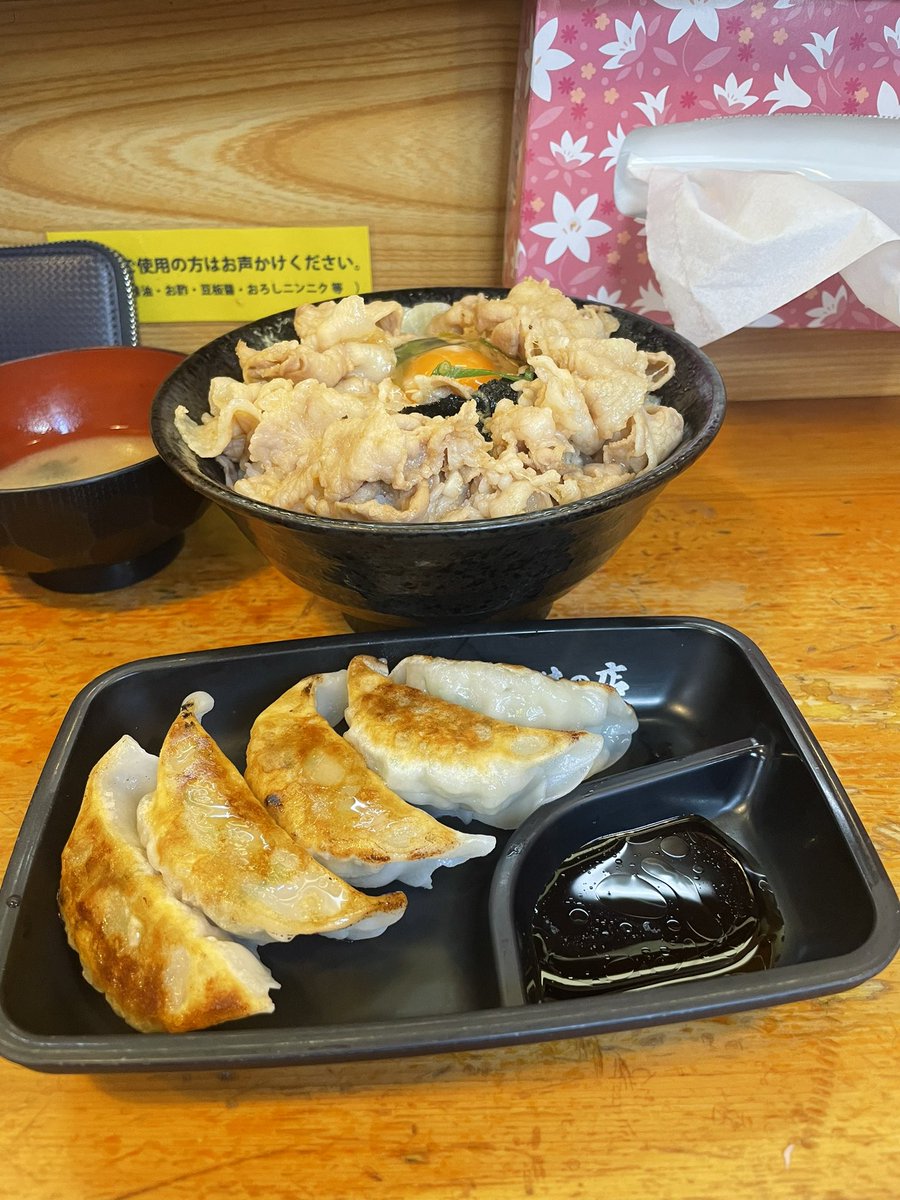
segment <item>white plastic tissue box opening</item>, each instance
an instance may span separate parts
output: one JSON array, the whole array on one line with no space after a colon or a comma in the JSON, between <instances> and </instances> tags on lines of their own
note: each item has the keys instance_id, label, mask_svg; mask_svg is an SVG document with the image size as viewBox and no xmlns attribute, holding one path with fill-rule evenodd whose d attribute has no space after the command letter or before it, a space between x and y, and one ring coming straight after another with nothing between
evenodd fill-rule
<instances>
[{"instance_id":1,"label":"white plastic tissue box opening","mask_svg":"<svg viewBox=\"0 0 900 1200\"><path fill-rule=\"evenodd\" d=\"M627 216L645 219L647 254L675 329L700 346L753 323L832 276L840 275L862 304L895 325L900 325L900 121L814 114L730 118L637 128L624 137L616 166L614 192L616 207Z\"/></svg>"}]
</instances>

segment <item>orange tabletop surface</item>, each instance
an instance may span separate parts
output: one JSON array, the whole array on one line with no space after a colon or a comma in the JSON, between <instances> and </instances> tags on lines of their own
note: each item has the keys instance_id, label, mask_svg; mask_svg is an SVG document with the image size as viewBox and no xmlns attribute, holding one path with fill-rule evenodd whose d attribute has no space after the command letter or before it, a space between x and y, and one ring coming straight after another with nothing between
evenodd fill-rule
<instances>
[{"instance_id":1,"label":"orange tabletop surface","mask_svg":"<svg viewBox=\"0 0 900 1200\"><path fill-rule=\"evenodd\" d=\"M6 1117L0 1126L0 1195L27 1200L214 1200L265 1198L545 1197L575 1198L877 1200L900 1196L900 961L852 991L789 1005L617 1034L395 1060L238 1071L116 1075L45 1075L0 1061ZM557 603L552 616L698 615L734 625L758 644L794 697L844 785L896 887L900 880L900 399L793 401L732 404L723 430L704 458L667 488L611 562ZM0 742L0 858L4 867L54 735L78 689L106 669L152 655L348 632L339 611L279 576L215 509L190 530L181 555L154 578L118 592L83 597L50 593L23 577L0 575L4 672Z\"/></svg>"}]
</instances>

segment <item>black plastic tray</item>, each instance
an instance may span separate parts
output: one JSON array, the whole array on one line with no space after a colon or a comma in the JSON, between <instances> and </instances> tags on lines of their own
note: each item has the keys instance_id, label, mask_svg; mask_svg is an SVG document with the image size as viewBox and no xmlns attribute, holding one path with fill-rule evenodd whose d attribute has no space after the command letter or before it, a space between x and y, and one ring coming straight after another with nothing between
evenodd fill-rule
<instances>
[{"instance_id":1,"label":"black plastic tray","mask_svg":"<svg viewBox=\"0 0 900 1200\"><path fill-rule=\"evenodd\" d=\"M80 692L60 729L17 840L0 899L0 1053L16 1062L47 1071L191 1069L346 1060L448 1050L611 1031L786 1002L852 987L886 967L900 945L900 909L895 892L851 804L801 716L760 652L739 633L698 618L553 621L516 627L361 635L277 643L145 660L110 671ZM78 810L89 769L123 732L155 754L183 696L203 688L217 699L205 726L240 767L253 717L288 686L306 674L340 668L358 651L396 660L412 652L510 662L590 678L615 666L641 721L629 754L608 774L536 813L513 835L500 834L494 855L435 873L433 891L410 888L408 913L379 939L352 943L312 937L262 948L262 956L281 984L272 1014L190 1035L143 1035L130 1030L82 978L78 960L67 944L56 906L60 855ZM679 814L693 807L746 848L771 882L785 919L786 939L778 964L768 970L540 1004L523 1003L515 926L516 889L527 886L528 860L539 861L547 839L588 838Z\"/></svg>"},{"instance_id":2,"label":"black plastic tray","mask_svg":"<svg viewBox=\"0 0 900 1200\"><path fill-rule=\"evenodd\" d=\"M0 362L67 349L138 344L138 326L132 277L127 261L113 249L85 239L20 246L0 247Z\"/></svg>"}]
</instances>

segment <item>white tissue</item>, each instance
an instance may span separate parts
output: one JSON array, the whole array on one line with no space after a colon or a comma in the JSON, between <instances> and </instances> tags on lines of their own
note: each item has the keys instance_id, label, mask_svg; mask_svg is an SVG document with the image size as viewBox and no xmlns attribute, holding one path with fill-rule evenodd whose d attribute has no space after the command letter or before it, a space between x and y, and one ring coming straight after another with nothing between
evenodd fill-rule
<instances>
[{"instance_id":1,"label":"white tissue","mask_svg":"<svg viewBox=\"0 0 900 1200\"><path fill-rule=\"evenodd\" d=\"M648 256L676 330L700 346L750 324L835 274L841 274L863 304L900 326L900 182L821 182L793 173L708 169L682 170L656 165L646 170L647 191L646 226Z\"/></svg>"}]
</instances>

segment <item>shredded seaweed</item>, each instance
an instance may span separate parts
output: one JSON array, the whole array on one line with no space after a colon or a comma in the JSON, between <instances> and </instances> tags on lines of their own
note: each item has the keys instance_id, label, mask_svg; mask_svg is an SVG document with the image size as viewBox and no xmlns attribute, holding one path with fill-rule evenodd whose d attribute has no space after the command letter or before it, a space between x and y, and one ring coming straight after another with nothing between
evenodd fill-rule
<instances>
[{"instance_id":1,"label":"shredded seaweed","mask_svg":"<svg viewBox=\"0 0 900 1200\"><path fill-rule=\"evenodd\" d=\"M518 393L509 379L500 377L487 381L473 393L472 399L475 401L478 414L478 429L484 439L489 440L483 423L492 417L497 405L501 399L509 399L515 404L518 399ZM435 397L424 403L402 409L403 413L416 413L429 417L449 417L458 413L466 401L465 397L456 393L449 393L443 396Z\"/></svg>"}]
</instances>

